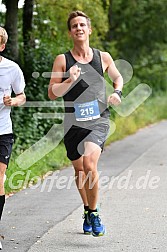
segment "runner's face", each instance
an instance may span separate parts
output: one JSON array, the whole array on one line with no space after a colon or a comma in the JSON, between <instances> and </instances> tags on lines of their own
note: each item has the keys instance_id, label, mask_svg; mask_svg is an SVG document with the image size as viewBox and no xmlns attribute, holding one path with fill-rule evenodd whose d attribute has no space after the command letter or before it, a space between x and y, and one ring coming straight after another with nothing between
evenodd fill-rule
<instances>
[{"instance_id":1,"label":"runner's face","mask_svg":"<svg viewBox=\"0 0 167 252\"><path fill-rule=\"evenodd\" d=\"M70 23L71 25L71 30L69 32L70 35L74 41L84 41L88 39L90 34L91 34L91 27L89 27L87 21L85 17L79 16L77 17L72 19Z\"/></svg>"}]
</instances>

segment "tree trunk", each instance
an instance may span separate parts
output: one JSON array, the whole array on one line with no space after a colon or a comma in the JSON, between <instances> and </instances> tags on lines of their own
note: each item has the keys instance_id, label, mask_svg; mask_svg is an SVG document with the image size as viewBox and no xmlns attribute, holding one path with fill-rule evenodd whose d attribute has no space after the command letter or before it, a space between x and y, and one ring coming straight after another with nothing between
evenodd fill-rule
<instances>
[{"instance_id":1,"label":"tree trunk","mask_svg":"<svg viewBox=\"0 0 167 252\"><path fill-rule=\"evenodd\" d=\"M18 40L18 31L17 27L18 13L18 1L20 0L6 0L5 2L6 8L5 27L5 28L7 31L9 37L6 49L6 55L11 59L17 62L18 62L19 57Z\"/></svg>"},{"instance_id":2,"label":"tree trunk","mask_svg":"<svg viewBox=\"0 0 167 252\"><path fill-rule=\"evenodd\" d=\"M25 0L23 10L23 45L24 63L24 73L26 81L29 79L32 74L33 70L33 64L30 64L31 61L32 63L33 53L32 49L35 48L35 43L33 35L33 14L34 0Z\"/></svg>"},{"instance_id":3,"label":"tree trunk","mask_svg":"<svg viewBox=\"0 0 167 252\"><path fill-rule=\"evenodd\" d=\"M107 36L108 41L111 41L112 39L113 34L111 33L113 32L112 29L112 1L114 0L110 0L109 3L108 19L109 25L109 30Z\"/></svg>"},{"instance_id":4,"label":"tree trunk","mask_svg":"<svg viewBox=\"0 0 167 252\"><path fill-rule=\"evenodd\" d=\"M102 0L103 9L106 10L107 6L107 0Z\"/></svg>"},{"instance_id":5,"label":"tree trunk","mask_svg":"<svg viewBox=\"0 0 167 252\"><path fill-rule=\"evenodd\" d=\"M24 6L23 9L23 34L24 50L26 51L30 48L35 47L34 39L32 34L33 22L33 10L34 0L25 0Z\"/></svg>"}]
</instances>

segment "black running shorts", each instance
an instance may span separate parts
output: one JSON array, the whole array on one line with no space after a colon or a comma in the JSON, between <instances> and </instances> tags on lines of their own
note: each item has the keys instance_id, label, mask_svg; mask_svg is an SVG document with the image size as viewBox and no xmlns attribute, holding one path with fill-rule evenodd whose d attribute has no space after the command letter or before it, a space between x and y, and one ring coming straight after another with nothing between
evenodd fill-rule
<instances>
[{"instance_id":1,"label":"black running shorts","mask_svg":"<svg viewBox=\"0 0 167 252\"><path fill-rule=\"evenodd\" d=\"M100 123L102 124L100 124L94 125L91 129L83 128L76 126L73 125L66 134L64 138L64 142L67 152L67 157L72 161L79 159L84 153L84 143L87 142L92 142L96 144L101 147L102 151L103 150L104 144L108 134L109 130L109 125Z\"/></svg>"},{"instance_id":2,"label":"black running shorts","mask_svg":"<svg viewBox=\"0 0 167 252\"><path fill-rule=\"evenodd\" d=\"M13 134L3 134L5 135L0 135L0 162L5 164L8 165L11 154L13 142L14 142Z\"/></svg>"}]
</instances>

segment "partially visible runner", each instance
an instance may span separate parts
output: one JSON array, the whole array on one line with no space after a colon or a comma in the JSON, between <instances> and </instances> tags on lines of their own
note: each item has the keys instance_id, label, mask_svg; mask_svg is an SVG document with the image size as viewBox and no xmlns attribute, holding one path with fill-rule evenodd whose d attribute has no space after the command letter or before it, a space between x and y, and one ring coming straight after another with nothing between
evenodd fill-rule
<instances>
[{"instance_id":1,"label":"partially visible runner","mask_svg":"<svg viewBox=\"0 0 167 252\"><path fill-rule=\"evenodd\" d=\"M52 100L62 96L64 100L65 109L64 128L65 133L64 140L68 158L72 161L75 171L76 184L84 205L84 217L83 230L85 234L93 234L93 236L102 236L105 232L105 227L102 223L97 209L98 193L98 177L97 164L109 131L109 114L108 104L113 105L119 105L121 102L121 97L123 84L123 80L112 59L109 53L100 51L89 46L89 37L92 32L90 18L84 13L80 11L75 11L69 14L67 23L70 37L73 41L73 48L69 51L63 54L58 55L55 60L53 66L52 73L48 90L48 97ZM113 83L114 91L107 99L106 94L106 86L104 78L104 72L107 72Z\"/></svg>"},{"instance_id":2,"label":"partially visible runner","mask_svg":"<svg viewBox=\"0 0 167 252\"><path fill-rule=\"evenodd\" d=\"M5 192L4 188L5 176L5 172L8 165L12 149L12 146L14 141L12 127L12 122L10 117L11 107L13 106L17 106L21 105L25 103L26 99L24 92L25 83L23 74L19 66L14 62L4 57L0 56L0 221L2 215L3 209L5 202ZM7 42L8 36L6 30L0 26L0 53L4 50ZM12 90L15 94L15 98L11 98ZM2 249L2 245L0 240L0 249ZM0 238L4 238L3 237L0 232Z\"/></svg>"}]
</instances>

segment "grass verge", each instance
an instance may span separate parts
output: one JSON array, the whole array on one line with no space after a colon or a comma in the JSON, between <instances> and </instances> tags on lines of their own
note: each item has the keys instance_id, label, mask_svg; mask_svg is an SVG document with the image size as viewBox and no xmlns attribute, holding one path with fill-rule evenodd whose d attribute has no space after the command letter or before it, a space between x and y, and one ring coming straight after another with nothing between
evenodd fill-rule
<instances>
[{"instance_id":1,"label":"grass verge","mask_svg":"<svg viewBox=\"0 0 167 252\"><path fill-rule=\"evenodd\" d=\"M7 194L13 193L23 189L44 179L46 176L54 171L70 165L70 161L66 158L66 151L64 146L61 142L61 144L36 163L30 167L26 170L21 169L15 162L16 155L13 152L9 166L6 173L7 177L5 184L6 195ZM166 111L167 105L166 93L157 95L156 97L151 97L130 115L127 117L122 117L116 114L113 119L111 116L111 120L115 122L116 126L115 132L107 139L106 144L107 145L114 141L122 139L127 136L134 133L139 129L144 127L150 124L155 123L163 119L167 119L167 115Z\"/></svg>"}]
</instances>

